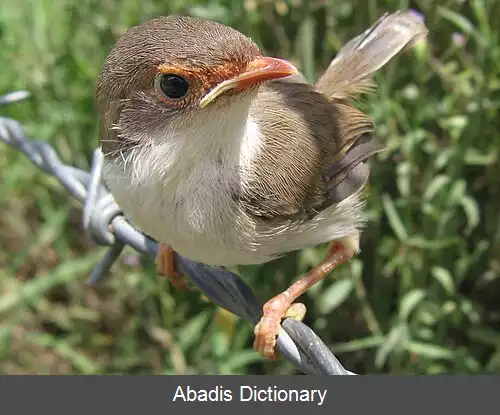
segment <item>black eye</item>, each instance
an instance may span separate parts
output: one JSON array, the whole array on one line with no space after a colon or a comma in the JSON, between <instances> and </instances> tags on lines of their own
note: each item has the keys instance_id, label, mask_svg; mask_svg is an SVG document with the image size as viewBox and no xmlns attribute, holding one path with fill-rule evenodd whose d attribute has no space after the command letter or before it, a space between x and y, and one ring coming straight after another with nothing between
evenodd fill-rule
<instances>
[{"instance_id":1,"label":"black eye","mask_svg":"<svg viewBox=\"0 0 500 415\"><path fill-rule=\"evenodd\" d=\"M185 97L187 94L189 89L189 85L187 81L183 78L177 75L169 74L162 74L156 78L156 86L167 98L174 99L179 99Z\"/></svg>"}]
</instances>

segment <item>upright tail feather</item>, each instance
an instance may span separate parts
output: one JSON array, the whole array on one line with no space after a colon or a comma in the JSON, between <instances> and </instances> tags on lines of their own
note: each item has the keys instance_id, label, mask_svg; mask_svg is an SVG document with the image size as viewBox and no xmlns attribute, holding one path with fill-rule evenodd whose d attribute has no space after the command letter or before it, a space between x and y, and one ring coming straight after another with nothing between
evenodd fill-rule
<instances>
[{"instance_id":1,"label":"upright tail feather","mask_svg":"<svg viewBox=\"0 0 500 415\"><path fill-rule=\"evenodd\" d=\"M370 76L404 49L411 46L418 40L426 36L428 31L423 21L415 13L399 11L391 14L384 14L376 23L363 33L349 41L340 51L316 85L318 91L332 98L344 98L361 93L370 91L374 86Z\"/></svg>"}]
</instances>

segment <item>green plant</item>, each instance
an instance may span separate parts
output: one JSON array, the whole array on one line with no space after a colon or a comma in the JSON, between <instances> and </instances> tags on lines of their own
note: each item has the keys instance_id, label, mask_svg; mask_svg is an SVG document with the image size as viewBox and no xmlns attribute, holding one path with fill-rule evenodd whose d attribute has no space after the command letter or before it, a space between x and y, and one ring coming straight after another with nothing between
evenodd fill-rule
<instances>
[{"instance_id":1,"label":"green plant","mask_svg":"<svg viewBox=\"0 0 500 415\"><path fill-rule=\"evenodd\" d=\"M154 16L172 13L197 15L231 25L255 39L267 53L292 59L313 81L344 42L369 26L382 12L413 7L425 15L430 32L428 42L398 58L377 75L378 92L359 103L376 121L378 134L389 148L374 161L368 197L369 221L363 236L361 254L304 297L309 312L305 320L333 349L348 369L361 373L479 373L500 371L500 288L499 147L500 31L493 17L500 14L499 2L484 0L411 1L203 0L141 0L5 0L0 7L0 93L24 87L33 93L32 100L0 109L3 114L20 120L30 135L54 144L64 161L86 169L97 141L97 119L93 104L93 87L101 65L114 40L129 27ZM83 236L80 220L81 207L58 185L5 145L0 147L0 353L0 373L295 373L287 362L262 362L252 350L252 327L209 303L198 292L179 293L156 275L152 263L128 251L104 284L91 290L82 283L101 252ZM241 268L241 272L263 300L271 297L296 275L304 272L324 254L323 246L258 267Z\"/></svg>"}]
</instances>

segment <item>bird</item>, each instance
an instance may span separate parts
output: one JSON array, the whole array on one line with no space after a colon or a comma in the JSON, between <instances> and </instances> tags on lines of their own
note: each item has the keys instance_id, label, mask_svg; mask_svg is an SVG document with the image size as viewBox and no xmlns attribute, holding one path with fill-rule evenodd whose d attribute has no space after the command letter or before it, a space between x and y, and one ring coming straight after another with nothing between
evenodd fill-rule
<instances>
[{"instance_id":1,"label":"bird","mask_svg":"<svg viewBox=\"0 0 500 415\"><path fill-rule=\"evenodd\" d=\"M281 321L286 316L302 319L307 309L295 300L339 265L348 261L359 252L361 231L366 224L364 190L370 175L369 158L385 148L375 135L373 121L356 107L356 97L375 91L373 74L399 53L427 35L426 23L407 10L384 14L371 27L348 42L338 53L316 83L310 83L292 63L282 58L265 56L255 42L239 31L214 21L188 16L171 15L154 18L129 29L117 41L104 61L95 89L95 99L99 115L100 147L104 155L103 179L119 207L132 224L160 243L156 260L158 272L168 276L180 288L185 287L182 275L176 272L174 257L175 252L191 260L213 266L226 267L266 263L292 252L329 243L325 258L286 289L263 305L261 320L254 327L254 349L265 358L277 360L276 341Z\"/></svg>"}]
</instances>

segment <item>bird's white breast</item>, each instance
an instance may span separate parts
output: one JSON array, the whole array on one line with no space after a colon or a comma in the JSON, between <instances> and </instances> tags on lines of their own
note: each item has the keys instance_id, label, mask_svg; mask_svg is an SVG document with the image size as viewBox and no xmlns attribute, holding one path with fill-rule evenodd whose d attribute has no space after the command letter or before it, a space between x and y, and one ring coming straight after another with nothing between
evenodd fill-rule
<instances>
[{"instance_id":1,"label":"bird's white breast","mask_svg":"<svg viewBox=\"0 0 500 415\"><path fill-rule=\"evenodd\" d=\"M174 250L193 260L216 265L228 265L248 262L248 258L241 258L238 252L245 252L251 244L247 237L246 231L251 231L252 225L240 211L234 200L234 192L240 186L244 186L246 172L252 160L260 152L261 142L257 125L248 119L248 106L239 112L233 108L231 120L206 117L205 122L195 124L191 130L184 128L181 133L166 135L160 131L156 137L150 137L150 143L112 160L107 157L104 172L105 180L119 206L138 228L160 242L168 243Z\"/></svg>"},{"instance_id":2,"label":"bird's white breast","mask_svg":"<svg viewBox=\"0 0 500 415\"><path fill-rule=\"evenodd\" d=\"M212 265L227 266L265 263L289 251L310 247L332 240L354 235L349 241L355 244L350 248L357 249L357 230L363 220L361 212L362 204L357 194L322 212L311 220L299 223L284 223L273 226L259 223L257 218L247 215L234 198L236 190L244 189L252 162L263 148L263 142L258 124L248 117L249 104L243 102L241 108L233 107L226 117L210 116L178 131L171 129L166 132L160 131L133 149L116 158L106 158L104 173L105 181L119 206L134 225L158 241L169 244L175 251L192 260Z\"/></svg>"}]
</instances>

